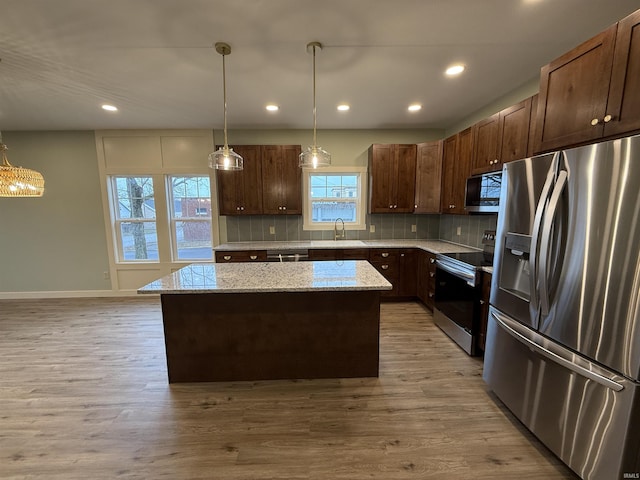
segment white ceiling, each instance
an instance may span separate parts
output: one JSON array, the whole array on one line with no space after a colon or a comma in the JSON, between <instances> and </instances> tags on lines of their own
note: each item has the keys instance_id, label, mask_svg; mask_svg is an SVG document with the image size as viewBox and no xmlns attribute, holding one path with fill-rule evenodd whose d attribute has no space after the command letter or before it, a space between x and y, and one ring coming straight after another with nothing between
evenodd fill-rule
<instances>
[{"instance_id":1,"label":"white ceiling","mask_svg":"<svg viewBox=\"0 0 640 480\"><path fill-rule=\"evenodd\" d=\"M312 124L312 56L306 52L306 44L317 39L325 48L317 53L317 104L318 128L446 128L538 75L540 67L640 7L637 0L123 0L2 0L0 27L0 130L38 130L132 128L222 128L222 59L212 46L220 40L231 44L232 52L226 59L229 128L310 128ZM466 63L467 71L458 79L446 79L442 71L452 62ZM410 115L405 108L414 101L425 105L422 111ZM112 103L121 109L115 114L100 110L101 103ZM275 115L264 111L266 103L275 102L282 108ZM348 102L352 108L347 114L335 111L337 103Z\"/></svg>"}]
</instances>

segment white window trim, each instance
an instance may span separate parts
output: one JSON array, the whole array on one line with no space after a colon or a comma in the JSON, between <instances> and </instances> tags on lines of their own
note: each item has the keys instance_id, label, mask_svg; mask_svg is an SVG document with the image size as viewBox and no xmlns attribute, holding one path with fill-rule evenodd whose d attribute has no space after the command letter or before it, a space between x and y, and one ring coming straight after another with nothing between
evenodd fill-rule
<instances>
[{"instance_id":1,"label":"white window trim","mask_svg":"<svg viewBox=\"0 0 640 480\"><path fill-rule=\"evenodd\" d=\"M322 169L304 168L302 173L303 181L303 230L325 230L334 228L334 222L324 222L312 223L312 204L310 196L310 175L323 173L334 174L355 174L359 175L359 186L357 202L357 217L356 222L349 223L345 223L345 230L366 230L367 194L367 167L323 167ZM353 200L352 196L342 200L348 201Z\"/></svg>"}]
</instances>

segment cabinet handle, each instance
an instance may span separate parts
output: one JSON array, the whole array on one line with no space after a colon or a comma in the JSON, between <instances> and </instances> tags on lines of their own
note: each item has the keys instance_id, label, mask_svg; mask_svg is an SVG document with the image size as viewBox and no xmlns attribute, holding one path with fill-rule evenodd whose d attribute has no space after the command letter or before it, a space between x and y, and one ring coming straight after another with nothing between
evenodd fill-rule
<instances>
[{"instance_id":1,"label":"cabinet handle","mask_svg":"<svg viewBox=\"0 0 640 480\"><path fill-rule=\"evenodd\" d=\"M383 265L381 265L381 269L383 270L387 270L389 267L389 265L385 264Z\"/></svg>"},{"instance_id":2,"label":"cabinet handle","mask_svg":"<svg viewBox=\"0 0 640 480\"><path fill-rule=\"evenodd\" d=\"M406 254L402 253L401 252L400 257L404 257L405 255Z\"/></svg>"},{"instance_id":3,"label":"cabinet handle","mask_svg":"<svg viewBox=\"0 0 640 480\"><path fill-rule=\"evenodd\" d=\"M223 259L226 261L232 260L230 259L233 258L229 255L225 255L224 257L223 255Z\"/></svg>"},{"instance_id":4,"label":"cabinet handle","mask_svg":"<svg viewBox=\"0 0 640 480\"><path fill-rule=\"evenodd\" d=\"M428 294L429 298L433 298L434 297L434 293L430 293Z\"/></svg>"},{"instance_id":5,"label":"cabinet handle","mask_svg":"<svg viewBox=\"0 0 640 480\"><path fill-rule=\"evenodd\" d=\"M431 278L435 277L435 272L430 272L430 276Z\"/></svg>"},{"instance_id":6,"label":"cabinet handle","mask_svg":"<svg viewBox=\"0 0 640 480\"><path fill-rule=\"evenodd\" d=\"M383 258L387 258L389 255L389 253L388 252L385 252L381 253L381 255Z\"/></svg>"},{"instance_id":7,"label":"cabinet handle","mask_svg":"<svg viewBox=\"0 0 640 480\"><path fill-rule=\"evenodd\" d=\"M613 116L608 114L603 118L604 123L605 122L606 123L610 122L613 118Z\"/></svg>"},{"instance_id":8,"label":"cabinet handle","mask_svg":"<svg viewBox=\"0 0 640 480\"><path fill-rule=\"evenodd\" d=\"M238 207L237 205L236 210L239 211L240 209L239 205Z\"/></svg>"},{"instance_id":9,"label":"cabinet handle","mask_svg":"<svg viewBox=\"0 0 640 480\"><path fill-rule=\"evenodd\" d=\"M414 204L414 209L417 209L418 208L418 204Z\"/></svg>"},{"instance_id":10,"label":"cabinet handle","mask_svg":"<svg viewBox=\"0 0 640 480\"><path fill-rule=\"evenodd\" d=\"M243 207L245 206L241 206L240 209L242 211L244 211L245 208Z\"/></svg>"},{"instance_id":11,"label":"cabinet handle","mask_svg":"<svg viewBox=\"0 0 640 480\"><path fill-rule=\"evenodd\" d=\"M286 206L283 206L282 209L285 210L286 210Z\"/></svg>"},{"instance_id":12,"label":"cabinet handle","mask_svg":"<svg viewBox=\"0 0 640 480\"><path fill-rule=\"evenodd\" d=\"M481 300L479 301L480 305L484 305L485 303L485 301L483 300Z\"/></svg>"},{"instance_id":13,"label":"cabinet handle","mask_svg":"<svg viewBox=\"0 0 640 480\"><path fill-rule=\"evenodd\" d=\"M594 126L595 126L599 124L599 119L597 118L595 118L591 120L591 125Z\"/></svg>"},{"instance_id":14,"label":"cabinet handle","mask_svg":"<svg viewBox=\"0 0 640 480\"><path fill-rule=\"evenodd\" d=\"M257 259L257 255L250 255L250 259L252 260L256 260Z\"/></svg>"},{"instance_id":15,"label":"cabinet handle","mask_svg":"<svg viewBox=\"0 0 640 480\"><path fill-rule=\"evenodd\" d=\"M389 209L392 209L393 207L393 205L389 205Z\"/></svg>"},{"instance_id":16,"label":"cabinet handle","mask_svg":"<svg viewBox=\"0 0 640 480\"><path fill-rule=\"evenodd\" d=\"M430 260L429 260L431 264L433 264L437 261L436 260L435 258L430 258Z\"/></svg>"}]
</instances>

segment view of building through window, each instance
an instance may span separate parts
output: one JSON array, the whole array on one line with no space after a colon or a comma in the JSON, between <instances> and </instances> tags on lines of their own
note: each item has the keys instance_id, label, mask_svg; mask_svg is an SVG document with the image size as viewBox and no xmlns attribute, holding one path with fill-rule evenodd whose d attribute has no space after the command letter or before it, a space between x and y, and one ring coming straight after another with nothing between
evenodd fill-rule
<instances>
[{"instance_id":1,"label":"view of building through window","mask_svg":"<svg viewBox=\"0 0 640 480\"><path fill-rule=\"evenodd\" d=\"M359 175L355 174L320 174L310 173L310 180L311 214L311 222L335 222L339 217L346 223L350 222L353 223L358 221L357 210L359 194Z\"/></svg>"},{"instance_id":2,"label":"view of building through window","mask_svg":"<svg viewBox=\"0 0 640 480\"><path fill-rule=\"evenodd\" d=\"M211 218L211 199L210 180L208 176L197 176L181 177L173 176L169 178L172 211L170 218L174 249L174 256L176 260L212 259Z\"/></svg>"}]
</instances>

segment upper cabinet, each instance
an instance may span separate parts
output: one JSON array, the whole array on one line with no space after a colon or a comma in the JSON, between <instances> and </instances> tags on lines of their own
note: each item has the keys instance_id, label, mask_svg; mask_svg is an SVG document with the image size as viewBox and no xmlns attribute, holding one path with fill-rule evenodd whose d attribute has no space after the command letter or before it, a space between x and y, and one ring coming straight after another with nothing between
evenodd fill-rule
<instances>
[{"instance_id":1,"label":"upper cabinet","mask_svg":"<svg viewBox=\"0 0 640 480\"><path fill-rule=\"evenodd\" d=\"M416 170L415 183L415 196L414 213L440 213L441 191L442 168L443 140L432 142L417 144Z\"/></svg>"},{"instance_id":2,"label":"upper cabinet","mask_svg":"<svg viewBox=\"0 0 640 480\"><path fill-rule=\"evenodd\" d=\"M244 169L240 171L220 170L216 172L220 215L251 215L262 214L262 178L261 147L256 145L232 146L234 151L243 157Z\"/></svg>"},{"instance_id":3,"label":"upper cabinet","mask_svg":"<svg viewBox=\"0 0 640 480\"><path fill-rule=\"evenodd\" d=\"M271 145L262 147L263 214L302 214L301 169L298 165L301 149L300 145Z\"/></svg>"},{"instance_id":4,"label":"upper cabinet","mask_svg":"<svg viewBox=\"0 0 640 480\"><path fill-rule=\"evenodd\" d=\"M640 129L640 92L637 86L640 82L640 10L542 68L537 123L538 151L542 152L633 132Z\"/></svg>"},{"instance_id":5,"label":"upper cabinet","mask_svg":"<svg viewBox=\"0 0 640 480\"><path fill-rule=\"evenodd\" d=\"M473 155L473 127L470 127L444 140L443 153L443 170L441 204L441 212L448 214L465 214L464 201L466 182L467 177L470 175Z\"/></svg>"},{"instance_id":6,"label":"upper cabinet","mask_svg":"<svg viewBox=\"0 0 640 480\"><path fill-rule=\"evenodd\" d=\"M369 149L368 155L369 159L369 213L413 213L415 198L416 156L417 148L415 144L374 144Z\"/></svg>"},{"instance_id":7,"label":"upper cabinet","mask_svg":"<svg viewBox=\"0 0 640 480\"><path fill-rule=\"evenodd\" d=\"M474 143L472 173L474 174L500 170L503 163L528 157L528 149L532 99L528 98L523 101L509 107L477 123L474 127Z\"/></svg>"},{"instance_id":8,"label":"upper cabinet","mask_svg":"<svg viewBox=\"0 0 640 480\"><path fill-rule=\"evenodd\" d=\"M217 171L218 196L220 215L301 214L302 210L301 181L301 170L298 166L298 157L302 148L298 145L239 145L232 148L244 158L244 168L240 171Z\"/></svg>"}]
</instances>

